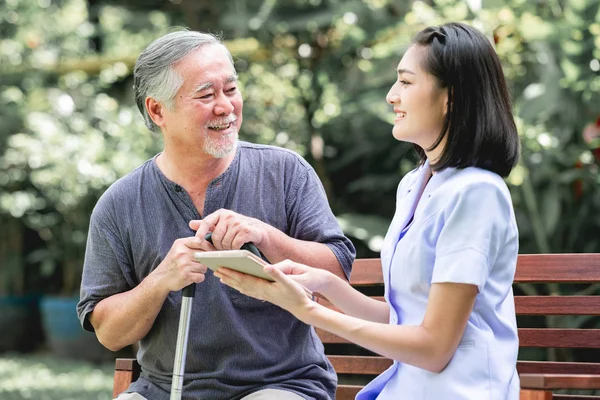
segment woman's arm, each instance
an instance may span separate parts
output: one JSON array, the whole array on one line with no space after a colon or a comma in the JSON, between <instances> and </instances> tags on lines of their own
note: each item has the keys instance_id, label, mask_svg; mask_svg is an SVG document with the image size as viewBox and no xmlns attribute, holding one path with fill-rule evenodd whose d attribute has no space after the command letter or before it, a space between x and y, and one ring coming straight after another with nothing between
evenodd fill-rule
<instances>
[{"instance_id":1,"label":"woman's arm","mask_svg":"<svg viewBox=\"0 0 600 400\"><path fill-rule=\"evenodd\" d=\"M389 305L385 302L379 301L365 295L356 290L345 281L332 274L326 285L318 292L322 295L345 314L358 318L369 321L381 323L389 323Z\"/></svg>"},{"instance_id":2,"label":"woman's arm","mask_svg":"<svg viewBox=\"0 0 600 400\"><path fill-rule=\"evenodd\" d=\"M332 279L330 285L323 286L323 294L339 307L343 304L353 315L362 315L363 318L343 314L327 308L313 301L307 297L302 284L302 273L296 270L296 280L275 266L266 266L265 271L274 278L276 282L271 282L223 268L214 274L224 283L247 295L273 303L287 310L305 323L326 330L386 357L434 372L439 372L443 370L454 354L463 334L478 292L476 285L453 283L434 283L431 288L426 311L422 323L416 326L396 325L388 325L383 317L383 309L376 305L374 300L364 301L365 296L355 291L345 282ZM309 273L315 270L305 266L298 266L308 268Z\"/></svg>"},{"instance_id":3,"label":"woman's arm","mask_svg":"<svg viewBox=\"0 0 600 400\"><path fill-rule=\"evenodd\" d=\"M477 294L476 286L467 284L447 283L434 283L431 288L427 309L422 323L416 326L392 325L372 322L341 314L320 305L307 303L291 312L299 319L314 326L331 332L379 354L392 359L434 372L442 372L454 354L463 334Z\"/></svg>"}]
</instances>

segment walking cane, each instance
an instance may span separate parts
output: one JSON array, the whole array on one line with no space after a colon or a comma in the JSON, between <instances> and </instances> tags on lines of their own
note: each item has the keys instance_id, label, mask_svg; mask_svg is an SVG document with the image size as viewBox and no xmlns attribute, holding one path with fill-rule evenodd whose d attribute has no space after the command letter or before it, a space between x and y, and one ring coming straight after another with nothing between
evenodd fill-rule
<instances>
[{"instance_id":1,"label":"walking cane","mask_svg":"<svg viewBox=\"0 0 600 400\"><path fill-rule=\"evenodd\" d=\"M187 347L192 304L193 299L195 295L196 284L192 283L184 288L182 292L182 301L176 346L176 350L174 362L172 384L171 389L170 400L180 400L182 396L183 381L184 377ZM240 248L249 251L259 257L261 257L260 253L253 243L246 243ZM204 239L212 243L212 236L209 232Z\"/></svg>"}]
</instances>

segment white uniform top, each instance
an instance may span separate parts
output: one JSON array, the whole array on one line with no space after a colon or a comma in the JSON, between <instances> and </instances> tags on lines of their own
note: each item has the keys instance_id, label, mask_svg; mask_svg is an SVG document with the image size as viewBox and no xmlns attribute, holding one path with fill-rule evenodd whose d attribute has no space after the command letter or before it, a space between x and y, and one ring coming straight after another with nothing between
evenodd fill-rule
<instances>
[{"instance_id":1,"label":"white uniform top","mask_svg":"<svg viewBox=\"0 0 600 400\"><path fill-rule=\"evenodd\" d=\"M448 168L434 174L427 184L432 171L426 163L404 177L398 186L396 212L385 238L381 254L386 300L390 307L390 324L419 325L423 320L432 283L452 282L476 285L479 291L460 344L447 367L441 373L433 373L423 369L397 362L366 386L357 396L357 400L375 399L440 400L518 400L520 383L516 368L518 341L512 286L518 253L518 233L510 194L504 181L499 175L477 168L456 169Z\"/></svg>"}]
</instances>

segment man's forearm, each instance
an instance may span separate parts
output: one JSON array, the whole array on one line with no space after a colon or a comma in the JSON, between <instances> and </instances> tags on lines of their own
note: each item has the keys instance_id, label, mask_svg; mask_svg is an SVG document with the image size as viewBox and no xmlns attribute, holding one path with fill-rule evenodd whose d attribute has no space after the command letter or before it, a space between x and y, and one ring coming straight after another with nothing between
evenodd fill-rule
<instances>
[{"instance_id":1,"label":"man's forearm","mask_svg":"<svg viewBox=\"0 0 600 400\"><path fill-rule=\"evenodd\" d=\"M276 263L287 259L310 266L327 270L345 280L346 276L337 258L331 249L326 245L322 243L313 242L296 239L290 237L275 228L271 227L268 233L268 238L260 247L261 251L271 263Z\"/></svg>"},{"instance_id":2,"label":"man's forearm","mask_svg":"<svg viewBox=\"0 0 600 400\"><path fill-rule=\"evenodd\" d=\"M150 330L169 292L158 287L151 274L135 288L129 291L117 294L107 298L98 303L89 318L99 340L104 346L113 351L117 351L142 339Z\"/></svg>"}]
</instances>

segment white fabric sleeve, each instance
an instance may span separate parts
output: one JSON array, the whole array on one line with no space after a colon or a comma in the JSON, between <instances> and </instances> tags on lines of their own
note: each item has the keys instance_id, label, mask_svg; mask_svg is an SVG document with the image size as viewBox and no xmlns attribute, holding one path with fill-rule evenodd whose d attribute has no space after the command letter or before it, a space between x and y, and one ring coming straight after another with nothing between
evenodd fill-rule
<instances>
[{"instance_id":1,"label":"white fabric sleeve","mask_svg":"<svg viewBox=\"0 0 600 400\"><path fill-rule=\"evenodd\" d=\"M512 203L508 194L499 187L489 182L474 182L456 191L448 201L448 205L443 211L444 224L441 230L436 247L436 255L432 279L432 283L440 283L447 282L471 284L476 285L481 292L487 280L499 250L505 241L511 225L512 215Z\"/></svg>"}]
</instances>

